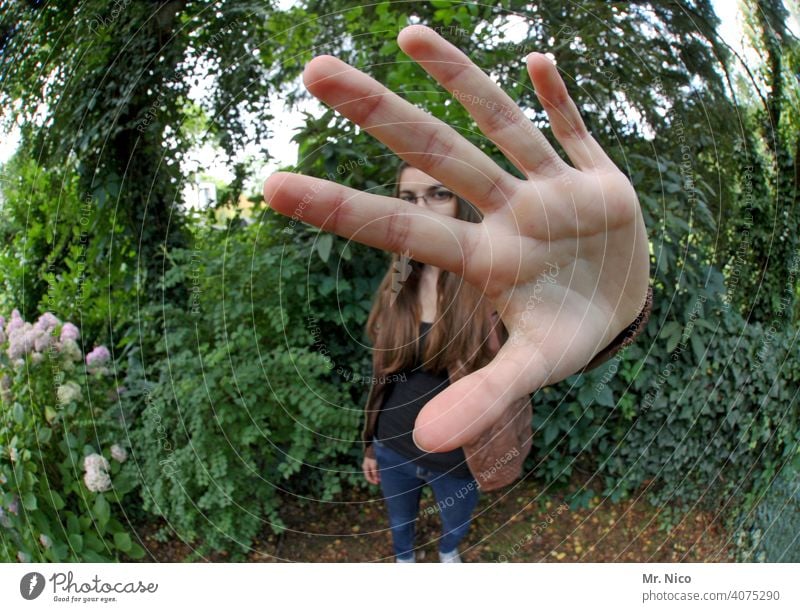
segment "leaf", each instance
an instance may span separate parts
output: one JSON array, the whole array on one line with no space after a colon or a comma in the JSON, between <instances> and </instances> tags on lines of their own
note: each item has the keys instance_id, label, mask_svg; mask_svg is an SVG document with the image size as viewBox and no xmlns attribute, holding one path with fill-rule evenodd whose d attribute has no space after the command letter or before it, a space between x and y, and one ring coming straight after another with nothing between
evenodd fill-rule
<instances>
[{"instance_id":1,"label":"leaf","mask_svg":"<svg viewBox=\"0 0 800 612\"><path fill-rule=\"evenodd\" d=\"M68 537L69 544L70 544L74 552L79 553L83 550L83 537L78 533L71 533Z\"/></svg>"},{"instance_id":2,"label":"leaf","mask_svg":"<svg viewBox=\"0 0 800 612\"><path fill-rule=\"evenodd\" d=\"M697 334L693 334L690 338L692 349L696 360L696 364L700 364L702 362L705 348L700 338Z\"/></svg>"},{"instance_id":3,"label":"leaf","mask_svg":"<svg viewBox=\"0 0 800 612\"><path fill-rule=\"evenodd\" d=\"M609 384L605 384L596 395L596 400L599 405L608 407L612 408L615 407L615 403L612 389Z\"/></svg>"},{"instance_id":4,"label":"leaf","mask_svg":"<svg viewBox=\"0 0 800 612\"><path fill-rule=\"evenodd\" d=\"M546 446L551 444L553 440L557 437L558 432L558 428L556 424L551 421L547 426L544 431L544 443Z\"/></svg>"},{"instance_id":5,"label":"leaf","mask_svg":"<svg viewBox=\"0 0 800 612\"><path fill-rule=\"evenodd\" d=\"M48 423L52 423L58 415L58 413L49 405L45 407L45 417Z\"/></svg>"},{"instance_id":6,"label":"leaf","mask_svg":"<svg viewBox=\"0 0 800 612\"><path fill-rule=\"evenodd\" d=\"M95 518L101 525L105 526L109 520L110 514L110 506L104 496L105 495L99 494L95 501L93 509L93 514Z\"/></svg>"},{"instance_id":7,"label":"leaf","mask_svg":"<svg viewBox=\"0 0 800 612\"><path fill-rule=\"evenodd\" d=\"M64 509L65 503L59 494L55 491L51 489L49 493L53 507L57 510Z\"/></svg>"},{"instance_id":8,"label":"leaf","mask_svg":"<svg viewBox=\"0 0 800 612\"><path fill-rule=\"evenodd\" d=\"M327 262L328 261L333 242L333 235L329 233L321 234L316 243L317 250L323 262Z\"/></svg>"},{"instance_id":9,"label":"leaf","mask_svg":"<svg viewBox=\"0 0 800 612\"><path fill-rule=\"evenodd\" d=\"M584 408L588 406L593 402L595 397L593 386L586 384L579 390L577 398L580 404Z\"/></svg>"},{"instance_id":10,"label":"leaf","mask_svg":"<svg viewBox=\"0 0 800 612\"><path fill-rule=\"evenodd\" d=\"M130 550L127 553L129 557L135 559L140 559L144 557L146 552L145 549L135 542L131 544Z\"/></svg>"},{"instance_id":11,"label":"leaf","mask_svg":"<svg viewBox=\"0 0 800 612\"><path fill-rule=\"evenodd\" d=\"M681 337L680 333L676 333L676 334L670 337L667 342L666 347L666 352L671 353L677 346L679 342Z\"/></svg>"},{"instance_id":12,"label":"leaf","mask_svg":"<svg viewBox=\"0 0 800 612\"><path fill-rule=\"evenodd\" d=\"M114 542L116 547L120 550L124 552L130 551L132 544L131 539L128 533L124 532L118 532L114 534Z\"/></svg>"},{"instance_id":13,"label":"leaf","mask_svg":"<svg viewBox=\"0 0 800 612\"><path fill-rule=\"evenodd\" d=\"M36 498L34 494L29 492L22 496L22 500L24 508L29 511L36 510L38 506Z\"/></svg>"},{"instance_id":14,"label":"leaf","mask_svg":"<svg viewBox=\"0 0 800 612\"><path fill-rule=\"evenodd\" d=\"M85 536L85 544L87 548L95 552L100 553L106 550L106 546L103 541L94 533L89 532Z\"/></svg>"}]
</instances>

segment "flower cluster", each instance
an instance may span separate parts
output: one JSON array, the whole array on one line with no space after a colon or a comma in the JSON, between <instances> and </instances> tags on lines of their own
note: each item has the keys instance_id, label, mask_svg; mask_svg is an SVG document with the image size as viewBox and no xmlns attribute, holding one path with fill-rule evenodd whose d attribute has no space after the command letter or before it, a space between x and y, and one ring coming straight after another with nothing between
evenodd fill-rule
<instances>
[{"instance_id":1,"label":"flower cluster","mask_svg":"<svg viewBox=\"0 0 800 612\"><path fill-rule=\"evenodd\" d=\"M110 466L107 460L100 454L95 453L85 457L84 462L85 475L84 476L84 482L89 490L95 492L102 492L111 489L111 479L108 473Z\"/></svg>"},{"instance_id":2,"label":"flower cluster","mask_svg":"<svg viewBox=\"0 0 800 612\"><path fill-rule=\"evenodd\" d=\"M86 355L86 362L88 373L95 373L108 374L108 369L104 366L110 359L110 354L107 348L103 345L96 347Z\"/></svg>"},{"instance_id":3,"label":"flower cluster","mask_svg":"<svg viewBox=\"0 0 800 612\"><path fill-rule=\"evenodd\" d=\"M68 381L58 387L56 392L58 401L60 405L64 406L74 401L79 402L82 398L80 387L73 381Z\"/></svg>"},{"instance_id":4,"label":"flower cluster","mask_svg":"<svg viewBox=\"0 0 800 612\"><path fill-rule=\"evenodd\" d=\"M63 323L54 315L49 312L43 313L34 324L24 321L18 310L14 309L7 323L4 317L0 317L0 344L8 342L7 354L12 363L19 368L24 362L24 356L29 355L34 364L42 362L46 351L52 349L64 356L66 369L72 369L75 362L82 360L82 354L77 342L80 336L80 332L76 326L69 322ZM56 336L55 331L60 327L60 334ZM97 347L106 351L105 347Z\"/></svg>"},{"instance_id":5,"label":"flower cluster","mask_svg":"<svg viewBox=\"0 0 800 612\"><path fill-rule=\"evenodd\" d=\"M110 451L111 457L116 461L120 463L124 463L127 459L127 452L122 446L118 444L111 445Z\"/></svg>"}]
</instances>

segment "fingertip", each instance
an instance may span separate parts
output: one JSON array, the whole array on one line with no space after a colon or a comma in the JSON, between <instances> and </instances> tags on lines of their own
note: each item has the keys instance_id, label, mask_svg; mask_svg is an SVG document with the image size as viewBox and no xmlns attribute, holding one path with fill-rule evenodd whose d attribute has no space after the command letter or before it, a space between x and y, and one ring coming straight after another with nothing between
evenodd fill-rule
<instances>
[{"instance_id":1,"label":"fingertip","mask_svg":"<svg viewBox=\"0 0 800 612\"><path fill-rule=\"evenodd\" d=\"M414 442L415 445L422 451L427 453L428 452L432 452L429 450L421 444L420 443L418 439L418 427L415 427L413 431L412 432L412 438Z\"/></svg>"},{"instance_id":2,"label":"fingertip","mask_svg":"<svg viewBox=\"0 0 800 612\"><path fill-rule=\"evenodd\" d=\"M335 74L342 71L341 66L349 66L334 56L324 54L312 58L306 65L302 74L303 83L306 88L313 93L312 88L330 78Z\"/></svg>"},{"instance_id":3,"label":"fingertip","mask_svg":"<svg viewBox=\"0 0 800 612\"><path fill-rule=\"evenodd\" d=\"M264 182L262 190L262 194L268 205L269 205L274 195L278 188L279 184L283 180L279 177L283 172L278 172L269 176Z\"/></svg>"},{"instance_id":4,"label":"fingertip","mask_svg":"<svg viewBox=\"0 0 800 612\"><path fill-rule=\"evenodd\" d=\"M435 34L434 30L422 24L410 24L399 31L398 36L398 41L409 36L415 36L417 37L426 35Z\"/></svg>"},{"instance_id":5,"label":"fingertip","mask_svg":"<svg viewBox=\"0 0 800 612\"><path fill-rule=\"evenodd\" d=\"M525 57L525 61L529 70L536 73L538 75L545 75L553 71L553 69L556 65L555 56L551 53L532 52Z\"/></svg>"}]
</instances>

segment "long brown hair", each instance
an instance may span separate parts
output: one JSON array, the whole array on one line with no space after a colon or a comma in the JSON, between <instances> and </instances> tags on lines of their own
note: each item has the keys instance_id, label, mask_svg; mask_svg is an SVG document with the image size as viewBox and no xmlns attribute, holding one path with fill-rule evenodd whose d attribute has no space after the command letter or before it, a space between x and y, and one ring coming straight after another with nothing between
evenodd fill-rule
<instances>
[{"instance_id":1,"label":"long brown hair","mask_svg":"<svg viewBox=\"0 0 800 612\"><path fill-rule=\"evenodd\" d=\"M426 338L424 354L420 357L426 369L439 374L444 371L459 359L470 372L487 364L492 360L486 344L492 329L488 319L490 304L479 290L465 282L462 277L442 269L438 277L436 316ZM373 347L373 361L377 375L413 367L419 351L418 341L421 311L419 299L419 285L424 264L393 252L390 264L374 298L366 330ZM457 196L456 218L475 223L482 222L482 213L468 202ZM411 165L404 161L398 167L395 179L394 196L398 197L402 172Z\"/></svg>"}]
</instances>

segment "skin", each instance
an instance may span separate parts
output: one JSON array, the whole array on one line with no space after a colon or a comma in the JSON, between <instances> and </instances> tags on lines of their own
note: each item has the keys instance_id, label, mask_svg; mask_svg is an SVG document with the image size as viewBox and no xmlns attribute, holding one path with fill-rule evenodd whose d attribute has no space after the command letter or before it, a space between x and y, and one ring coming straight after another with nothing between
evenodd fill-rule
<instances>
[{"instance_id":1,"label":"skin","mask_svg":"<svg viewBox=\"0 0 800 612\"><path fill-rule=\"evenodd\" d=\"M441 453L463 446L491 426L514 400L576 373L635 319L643 306L649 282L649 245L640 206L633 186L588 132L555 66L544 54L532 53L523 60L555 137L573 165L562 161L546 138L503 91L461 51L426 26L414 25L404 28L397 37L398 46L466 107L484 135L493 141L525 179L508 174L451 127L402 99L373 79L332 56L317 56L306 67L302 76L309 91L392 149L397 155L483 210L484 222L474 225L395 198L362 192L321 179L283 172L270 176L264 184L264 199L279 213L292 217L305 197L306 204L298 214L303 221L358 242L397 253L409 251L414 259L456 273L482 291L498 312L510 336L490 364L457 381L427 403L416 420L413 439L422 450Z\"/></svg>"}]
</instances>

